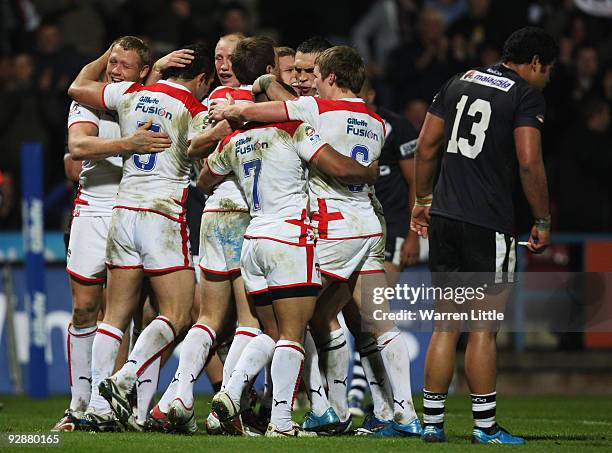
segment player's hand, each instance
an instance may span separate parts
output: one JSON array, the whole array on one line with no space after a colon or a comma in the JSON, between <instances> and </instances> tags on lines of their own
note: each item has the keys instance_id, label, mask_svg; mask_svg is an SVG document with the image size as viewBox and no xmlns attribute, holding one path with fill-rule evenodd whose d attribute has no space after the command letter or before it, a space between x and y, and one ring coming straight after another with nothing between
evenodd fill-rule
<instances>
[{"instance_id":1,"label":"player's hand","mask_svg":"<svg viewBox=\"0 0 612 453\"><path fill-rule=\"evenodd\" d=\"M126 138L128 152L136 154L145 154L162 152L171 146L172 143L167 134L159 132L154 132L149 130L152 124L153 123L149 120L132 135Z\"/></svg>"},{"instance_id":2,"label":"player's hand","mask_svg":"<svg viewBox=\"0 0 612 453\"><path fill-rule=\"evenodd\" d=\"M213 105L209 111L209 119L212 119L214 121L221 121L226 118L230 123L238 123L242 122L240 115L240 110L238 105L233 105L223 102L225 103Z\"/></svg>"},{"instance_id":3,"label":"player's hand","mask_svg":"<svg viewBox=\"0 0 612 453\"><path fill-rule=\"evenodd\" d=\"M428 234L428 230L430 218L429 211L431 206L414 206L410 223L410 229L416 233L420 237L427 238Z\"/></svg>"},{"instance_id":4,"label":"player's hand","mask_svg":"<svg viewBox=\"0 0 612 453\"><path fill-rule=\"evenodd\" d=\"M369 185L374 185L376 182L378 178L380 173L378 160L375 160L369 164L368 167L369 171L368 175L368 179L365 182Z\"/></svg>"},{"instance_id":5,"label":"player's hand","mask_svg":"<svg viewBox=\"0 0 612 453\"><path fill-rule=\"evenodd\" d=\"M194 58L194 50L190 49L180 49L172 52L159 59L153 66L153 70L161 73L162 72L172 67L182 68L186 66L192 62Z\"/></svg>"},{"instance_id":6,"label":"player's hand","mask_svg":"<svg viewBox=\"0 0 612 453\"><path fill-rule=\"evenodd\" d=\"M551 243L550 234L550 229L539 229L535 224L531 230L530 236L526 246L529 251L536 254L542 253Z\"/></svg>"},{"instance_id":7,"label":"player's hand","mask_svg":"<svg viewBox=\"0 0 612 453\"><path fill-rule=\"evenodd\" d=\"M419 237L411 231L405 240L402 245L400 252L400 264L401 268L412 266L418 264L420 255L420 248Z\"/></svg>"}]
</instances>

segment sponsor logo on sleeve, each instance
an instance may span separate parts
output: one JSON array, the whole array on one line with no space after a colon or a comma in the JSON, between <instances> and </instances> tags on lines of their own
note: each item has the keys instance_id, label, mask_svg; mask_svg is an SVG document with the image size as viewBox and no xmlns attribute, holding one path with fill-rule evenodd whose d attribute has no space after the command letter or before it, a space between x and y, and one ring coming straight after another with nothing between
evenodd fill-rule
<instances>
[{"instance_id":1,"label":"sponsor logo on sleeve","mask_svg":"<svg viewBox=\"0 0 612 453\"><path fill-rule=\"evenodd\" d=\"M406 158L413 157L415 153L418 139L414 139L401 145L400 146L400 152L401 156Z\"/></svg>"}]
</instances>

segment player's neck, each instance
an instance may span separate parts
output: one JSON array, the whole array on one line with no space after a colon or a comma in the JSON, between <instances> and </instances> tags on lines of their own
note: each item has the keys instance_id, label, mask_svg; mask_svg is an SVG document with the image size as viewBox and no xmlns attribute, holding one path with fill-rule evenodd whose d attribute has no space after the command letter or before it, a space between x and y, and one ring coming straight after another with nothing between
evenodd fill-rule
<instances>
[{"instance_id":1,"label":"player's neck","mask_svg":"<svg viewBox=\"0 0 612 453\"><path fill-rule=\"evenodd\" d=\"M194 94L196 90L194 89L196 88L195 83L196 83L195 79L194 79L187 81L183 79L174 77L168 77L167 81L184 87L188 90L193 94Z\"/></svg>"},{"instance_id":2,"label":"player's neck","mask_svg":"<svg viewBox=\"0 0 612 453\"><path fill-rule=\"evenodd\" d=\"M333 87L335 88L331 90L331 92L327 98L328 99L335 100L351 98L356 98L358 97L354 92L336 87Z\"/></svg>"}]
</instances>

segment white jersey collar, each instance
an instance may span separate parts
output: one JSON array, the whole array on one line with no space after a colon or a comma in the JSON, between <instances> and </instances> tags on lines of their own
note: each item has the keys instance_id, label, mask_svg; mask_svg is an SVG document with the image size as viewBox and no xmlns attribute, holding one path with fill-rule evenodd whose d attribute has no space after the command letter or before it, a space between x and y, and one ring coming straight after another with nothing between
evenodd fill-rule
<instances>
[{"instance_id":1,"label":"white jersey collar","mask_svg":"<svg viewBox=\"0 0 612 453\"><path fill-rule=\"evenodd\" d=\"M156 83L159 83L174 87L175 88L180 89L185 91L190 92L186 87L177 83L171 82L167 80L160 80Z\"/></svg>"}]
</instances>

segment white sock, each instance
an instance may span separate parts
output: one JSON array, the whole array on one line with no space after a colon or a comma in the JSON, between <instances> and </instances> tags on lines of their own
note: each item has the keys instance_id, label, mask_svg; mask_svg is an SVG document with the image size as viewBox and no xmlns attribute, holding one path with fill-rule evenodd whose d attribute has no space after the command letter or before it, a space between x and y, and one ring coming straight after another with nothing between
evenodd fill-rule
<instances>
[{"instance_id":1,"label":"white sock","mask_svg":"<svg viewBox=\"0 0 612 453\"><path fill-rule=\"evenodd\" d=\"M182 344L176 376L178 378L175 399L180 399L183 405L187 408L193 407L193 387L205 364L212 346L216 337L214 330L203 324L194 324L187 334Z\"/></svg>"},{"instance_id":2,"label":"white sock","mask_svg":"<svg viewBox=\"0 0 612 453\"><path fill-rule=\"evenodd\" d=\"M169 319L163 316L158 316L143 330L136 342L133 349L124 365L115 375L116 381L118 386L127 391L131 390L137 379L173 342L176 337L175 329Z\"/></svg>"},{"instance_id":3,"label":"white sock","mask_svg":"<svg viewBox=\"0 0 612 453\"><path fill-rule=\"evenodd\" d=\"M399 423L403 424L408 423L417 418L412 399L410 376L410 360L408 348L400 332L395 330L386 332L376 339L387 374L393 394L394 414L394 420Z\"/></svg>"},{"instance_id":4,"label":"white sock","mask_svg":"<svg viewBox=\"0 0 612 453\"><path fill-rule=\"evenodd\" d=\"M69 324L67 344L69 380L71 388L71 396L70 409L74 411L85 411L90 401L92 385L91 374L92 347L96 332L97 326L88 327L79 329Z\"/></svg>"},{"instance_id":5,"label":"white sock","mask_svg":"<svg viewBox=\"0 0 612 453\"><path fill-rule=\"evenodd\" d=\"M236 365L227 383L225 390L238 407L240 404L240 398L244 389L271 360L274 353L275 343L273 339L264 333L254 338L246 347Z\"/></svg>"},{"instance_id":6,"label":"white sock","mask_svg":"<svg viewBox=\"0 0 612 453\"><path fill-rule=\"evenodd\" d=\"M271 360L266 366L264 370L264 388L263 393L261 399L261 406L271 410L272 405L273 387L272 377L271 370Z\"/></svg>"},{"instance_id":7,"label":"white sock","mask_svg":"<svg viewBox=\"0 0 612 453\"><path fill-rule=\"evenodd\" d=\"M261 334L261 329L250 327L238 327L235 332L234 337L224 362L223 373L222 389L224 389L234 368L240 357L243 351L253 338Z\"/></svg>"},{"instance_id":8,"label":"white sock","mask_svg":"<svg viewBox=\"0 0 612 453\"><path fill-rule=\"evenodd\" d=\"M102 323L98 327L92 346L92 363L91 361L92 391L91 396L88 408L89 408L100 414L107 414L112 411L108 403L99 393L98 387L102 380L110 376L112 373L123 336L123 331L108 324Z\"/></svg>"},{"instance_id":9,"label":"white sock","mask_svg":"<svg viewBox=\"0 0 612 453\"><path fill-rule=\"evenodd\" d=\"M176 371L169 385L157 404L159 410L165 414L167 414L169 410L170 405L175 398L178 385L178 377Z\"/></svg>"},{"instance_id":10,"label":"white sock","mask_svg":"<svg viewBox=\"0 0 612 453\"><path fill-rule=\"evenodd\" d=\"M296 342L285 340L279 340L276 344L271 366L273 385L273 404L270 423L276 425L277 429L281 431L289 431L292 427L292 410L293 402L298 390L301 374L303 367L305 353L301 344Z\"/></svg>"},{"instance_id":11,"label":"white sock","mask_svg":"<svg viewBox=\"0 0 612 453\"><path fill-rule=\"evenodd\" d=\"M161 357L158 357L139 377L136 382L137 388L137 421L140 423L145 423L153 397L157 391L159 376L161 361Z\"/></svg>"},{"instance_id":12,"label":"white sock","mask_svg":"<svg viewBox=\"0 0 612 453\"><path fill-rule=\"evenodd\" d=\"M349 416L348 408L347 389L348 374L350 365L350 360L349 351L343 329L341 328L330 333L328 338L324 339L319 349L320 356L325 370L328 388L328 396L329 402L334 409L341 421L346 421Z\"/></svg>"},{"instance_id":13,"label":"white sock","mask_svg":"<svg viewBox=\"0 0 612 453\"><path fill-rule=\"evenodd\" d=\"M307 331L305 337L305 359L302 377L307 390L311 405L311 409L314 415L321 416L330 406L323 384L319 367L319 359L315 343L310 332L311 331Z\"/></svg>"},{"instance_id":14,"label":"white sock","mask_svg":"<svg viewBox=\"0 0 612 453\"><path fill-rule=\"evenodd\" d=\"M362 365L367 382L371 392L374 416L382 420L392 420L394 415L393 406L393 399L392 392L387 374L385 368L376 340L370 337L360 339L359 350Z\"/></svg>"}]
</instances>

